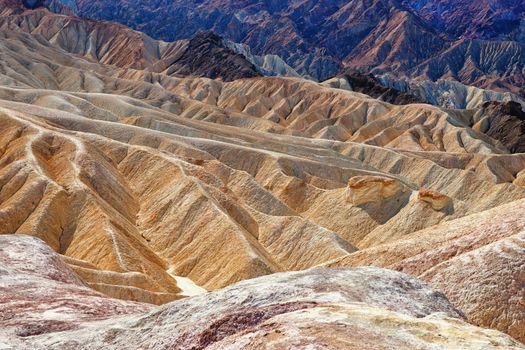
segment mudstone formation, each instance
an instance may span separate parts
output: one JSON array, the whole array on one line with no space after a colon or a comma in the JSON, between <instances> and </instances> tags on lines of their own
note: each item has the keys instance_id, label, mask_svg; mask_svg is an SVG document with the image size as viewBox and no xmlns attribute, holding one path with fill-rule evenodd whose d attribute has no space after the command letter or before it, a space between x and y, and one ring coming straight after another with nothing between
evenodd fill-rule
<instances>
[{"instance_id":1,"label":"mudstone formation","mask_svg":"<svg viewBox=\"0 0 525 350\"><path fill-rule=\"evenodd\" d=\"M67 12L56 13L15 0L0 0L0 349L131 349L283 349L312 347L318 349L525 349L525 218L525 157L523 153L524 114L518 101L485 101L481 91L452 100L470 104L467 109L445 108L426 103L413 84L404 90L380 77L345 73L322 83L305 79L277 56L266 57L209 32L174 42L160 41L119 24L82 19ZM393 12L391 16L421 23L404 13Z\"/></svg>"}]
</instances>

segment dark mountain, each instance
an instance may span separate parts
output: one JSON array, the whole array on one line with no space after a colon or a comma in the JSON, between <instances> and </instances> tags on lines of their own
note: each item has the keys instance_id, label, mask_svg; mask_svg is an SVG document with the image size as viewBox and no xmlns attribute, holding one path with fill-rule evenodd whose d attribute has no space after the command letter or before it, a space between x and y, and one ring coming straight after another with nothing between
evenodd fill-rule
<instances>
[{"instance_id":1,"label":"dark mountain","mask_svg":"<svg viewBox=\"0 0 525 350\"><path fill-rule=\"evenodd\" d=\"M76 11L76 6L70 7L67 5L69 4L73 5L72 0L0 0L0 15L4 16L7 15L19 14L29 9L30 10L42 8L46 8L56 13L61 14L74 15Z\"/></svg>"},{"instance_id":2,"label":"dark mountain","mask_svg":"<svg viewBox=\"0 0 525 350\"><path fill-rule=\"evenodd\" d=\"M190 76L188 75L207 77L214 79L220 78L226 81L230 81L242 78L260 77L262 75L253 64L246 60L244 56L235 53L230 49L223 46L221 37L210 32L201 32L194 36L188 43L184 50L182 50L171 63L166 73L169 75Z\"/></svg>"},{"instance_id":3,"label":"dark mountain","mask_svg":"<svg viewBox=\"0 0 525 350\"><path fill-rule=\"evenodd\" d=\"M351 87L353 91L359 92L389 103L397 105L404 105L414 103L428 103L421 98L410 93L401 91L397 89L383 85L378 79L371 74L363 74L356 72L347 71L345 73L338 75L338 78L342 78L346 80Z\"/></svg>"},{"instance_id":4,"label":"dark mountain","mask_svg":"<svg viewBox=\"0 0 525 350\"><path fill-rule=\"evenodd\" d=\"M30 9L34 9L40 7L44 7L45 3L45 0L23 0L23 5L28 8Z\"/></svg>"},{"instance_id":5,"label":"dark mountain","mask_svg":"<svg viewBox=\"0 0 525 350\"><path fill-rule=\"evenodd\" d=\"M474 118L475 121L480 119L479 125L482 132L494 139L498 140L512 153L525 153L525 113L519 103L513 102L487 102L479 109Z\"/></svg>"}]
</instances>

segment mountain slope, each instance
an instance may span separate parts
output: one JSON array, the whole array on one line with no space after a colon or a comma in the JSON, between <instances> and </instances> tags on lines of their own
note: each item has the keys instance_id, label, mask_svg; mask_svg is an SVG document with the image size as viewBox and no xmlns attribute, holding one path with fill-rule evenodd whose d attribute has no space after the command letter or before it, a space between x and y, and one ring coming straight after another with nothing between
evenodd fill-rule
<instances>
[{"instance_id":1,"label":"mountain slope","mask_svg":"<svg viewBox=\"0 0 525 350\"><path fill-rule=\"evenodd\" d=\"M523 96L522 87L524 83L523 32L519 23L523 7L515 1L505 8L505 1L487 0L480 2L448 2L437 8L436 1L425 1L369 0L365 1L291 0L280 2L215 0L199 1L180 0L171 2L134 0L112 2L79 0L77 13L82 17L118 21L155 37L170 41L189 38L202 30L210 30L228 39L248 45L255 55L277 55L300 74L322 81L334 76L344 68L378 75L387 74L397 79L426 80L451 79L469 85L501 91L510 91ZM513 23L510 29L496 23ZM463 25L471 30L464 35ZM461 18L473 18L472 23Z\"/></svg>"},{"instance_id":2,"label":"mountain slope","mask_svg":"<svg viewBox=\"0 0 525 350\"><path fill-rule=\"evenodd\" d=\"M407 0L406 3L411 7L422 17L439 29L449 32L453 37L476 38L494 40L510 40L525 43L525 37L523 33L525 14L525 5L522 1L504 0L490 0L470 1L462 0L456 1L446 0L442 1L420 0Z\"/></svg>"},{"instance_id":3,"label":"mountain slope","mask_svg":"<svg viewBox=\"0 0 525 350\"><path fill-rule=\"evenodd\" d=\"M519 350L525 347L504 334L472 326L464 322L460 313L438 292L404 274L375 268L343 269L338 270L316 269L305 272L283 273L244 282L217 292L172 303L160 307L109 299L84 287L62 260L40 241L29 237L0 237L0 260L6 267L0 276L0 292L3 317L0 322L3 346L15 348L50 349L134 348L147 349L259 349L265 345L279 350L294 347L316 346L337 349L405 349L407 344L420 349L446 348Z\"/></svg>"},{"instance_id":4,"label":"mountain slope","mask_svg":"<svg viewBox=\"0 0 525 350\"><path fill-rule=\"evenodd\" d=\"M464 274L471 278L483 300L489 300L494 290L502 297L520 292L520 285L508 283L508 278L520 281L522 261L519 251L521 236L519 216L525 193L525 154L512 153L514 144L490 130L500 116L522 120L512 108L487 106L478 110L449 110L423 104L393 105L356 92L343 90L299 78L257 77L228 81L190 76L173 76L165 69L153 70L159 57L166 57L146 44L145 36L119 25L53 14L39 8L1 17L0 42L0 235L24 234L40 238L71 267L83 284L114 298L159 304L223 288L238 282L275 273L308 269L320 265L353 264L355 258L362 265L395 255L390 268L403 269L440 287L475 322L522 337L512 325L522 319L520 298L510 298L506 309L494 309L468 297ZM437 261L443 263L432 279L403 259L412 256L413 248L434 258L421 260L428 266ZM121 43L113 38L114 33L131 45L137 37L138 67L118 53ZM480 264L470 254L460 275L453 256L479 252L483 260L506 248L492 264ZM346 306L339 309L349 327L363 327L352 322L357 316L375 324L365 311L351 311ZM388 314L389 319L411 323L410 333L437 325L432 321L422 323L409 317ZM278 324L297 321L302 333L312 318L293 315L275 320ZM480 216L489 233L466 232ZM32 324L28 331L14 339L24 344L23 334L37 335L41 328ZM73 339L97 342L89 334L73 331ZM177 50L176 45L153 41L152 47ZM480 330L462 324L459 331L469 335ZM485 275L491 275L489 291L480 283ZM56 333L38 339L54 343ZM125 330L119 342L127 342L129 334ZM166 319L166 330L172 330L172 319ZM369 254L390 246L384 254ZM247 340L241 334L232 344ZM498 323L485 321L496 314ZM455 232L458 222L467 229ZM293 283L293 277L284 277L285 283ZM93 290L87 296L101 298ZM505 337L502 344L515 344ZM494 246L501 237L503 247ZM419 234L426 244L418 244ZM216 51L203 50L206 56ZM449 327L448 321L437 326Z\"/></svg>"},{"instance_id":5,"label":"mountain slope","mask_svg":"<svg viewBox=\"0 0 525 350\"><path fill-rule=\"evenodd\" d=\"M397 241L378 245L362 250L330 264L330 266L353 266L372 265L390 268L417 276L443 291L466 315L471 322L481 326L495 328L510 334L521 341L525 340L522 300L525 290L523 283L525 260L524 232L525 224L521 216L525 202L520 201L442 224L410 234Z\"/></svg>"},{"instance_id":6,"label":"mountain slope","mask_svg":"<svg viewBox=\"0 0 525 350\"><path fill-rule=\"evenodd\" d=\"M362 93L374 98L393 104L400 105L419 103L426 103L424 99L412 94L408 91L404 91L385 85L378 79L371 74L367 75L354 72L346 72L324 82L323 84L331 87L345 89Z\"/></svg>"},{"instance_id":7,"label":"mountain slope","mask_svg":"<svg viewBox=\"0 0 525 350\"><path fill-rule=\"evenodd\" d=\"M162 72L169 75L182 76L192 75L223 79L227 81L245 77L254 77L262 75L255 66L241 55L236 53L222 43L222 39L211 33L202 33L189 40L185 40L169 43L154 40L146 35L115 23L90 21L86 21L75 17L53 14L42 8L32 11L24 10L22 6L16 2L6 4L5 14L0 19L0 27L4 30L13 30L40 35L51 45L88 60L105 64L109 64L124 68L143 69L154 72Z\"/></svg>"},{"instance_id":8,"label":"mountain slope","mask_svg":"<svg viewBox=\"0 0 525 350\"><path fill-rule=\"evenodd\" d=\"M201 30L212 30L237 42L245 43L257 54L274 54L281 57L294 68L300 72L322 80L337 72L344 60L355 62L361 61L363 65L375 63L365 61L364 51L370 51L370 45L376 46L383 30L397 28L404 34L409 33L429 33L426 46L421 44L422 49L427 49L427 45L435 51L443 46L443 40L409 12L404 11L396 1L386 0L375 0L368 3L338 1L289 1L278 4L262 2L215 1L198 2L178 1L169 4L136 0L131 2L116 2L110 5L103 2L79 1L79 14L84 17L111 20L122 20L125 24L143 31L155 37L167 40L173 40L190 37ZM411 52L409 57L405 57L407 64L412 64L426 57L424 52ZM174 25L160 27L157 20L159 17ZM383 49L373 55L378 57L374 60L384 62ZM404 42L412 37L399 38L400 51ZM140 9L141 13L137 13L135 9ZM361 23L358 27L354 23Z\"/></svg>"},{"instance_id":9,"label":"mountain slope","mask_svg":"<svg viewBox=\"0 0 525 350\"><path fill-rule=\"evenodd\" d=\"M462 84L456 81L446 80L440 80L433 82L428 80L424 81L413 81L409 82L401 80L396 80L386 76L380 76L375 78L383 85L418 97L428 103L450 109L472 109L481 107L484 103L493 101L506 102L518 102L525 108L525 100L509 92L498 92L474 87Z\"/></svg>"}]
</instances>

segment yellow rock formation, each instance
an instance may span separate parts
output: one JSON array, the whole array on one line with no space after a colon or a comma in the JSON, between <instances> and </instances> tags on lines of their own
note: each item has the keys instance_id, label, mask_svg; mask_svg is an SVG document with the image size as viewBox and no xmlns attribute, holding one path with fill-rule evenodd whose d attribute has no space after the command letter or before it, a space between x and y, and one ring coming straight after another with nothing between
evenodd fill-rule
<instances>
[{"instance_id":1,"label":"yellow rock formation","mask_svg":"<svg viewBox=\"0 0 525 350\"><path fill-rule=\"evenodd\" d=\"M301 270L320 265L339 266L377 265L399 270L419 277L442 290L472 323L501 330L524 342L524 244L525 154L512 154L499 142L481 133L482 125L469 128L472 111L447 110L427 105L395 106L355 93L296 78L255 78L225 82L203 78L169 76L161 67L169 60L172 46L137 36L137 32L117 26L108 31L95 22L72 19L38 10L16 14L1 11L0 27L0 234L25 234L41 238L68 263L85 284L112 297L157 304L224 287L243 280L279 272ZM388 319L399 319L413 331L450 325L389 314ZM362 312L332 305L351 329L354 316L375 324L382 321ZM145 52L123 50L143 39ZM295 321L293 316L278 319L280 323Z\"/></svg>"}]
</instances>

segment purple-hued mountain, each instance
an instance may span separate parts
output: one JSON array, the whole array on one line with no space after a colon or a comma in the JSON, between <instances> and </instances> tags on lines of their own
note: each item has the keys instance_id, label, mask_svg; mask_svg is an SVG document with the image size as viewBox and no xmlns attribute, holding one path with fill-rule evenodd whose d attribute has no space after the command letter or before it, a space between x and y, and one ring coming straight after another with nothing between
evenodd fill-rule
<instances>
[{"instance_id":1,"label":"purple-hued mountain","mask_svg":"<svg viewBox=\"0 0 525 350\"><path fill-rule=\"evenodd\" d=\"M448 79L479 87L524 94L525 76L525 4L518 0L483 0L479 1L449 0L231 0L76 0L75 11L80 17L117 21L159 39L170 41L190 38L200 31L212 31L230 40L248 45L255 55L276 54L302 75L322 80L335 75L343 69L390 76L396 79L415 80L429 80Z\"/></svg>"},{"instance_id":2,"label":"purple-hued mountain","mask_svg":"<svg viewBox=\"0 0 525 350\"><path fill-rule=\"evenodd\" d=\"M434 27L446 32L455 37L474 38L493 40L510 40L525 43L525 2L518 0L479 0L475 1L463 0L407 0L406 5L413 9L416 13L430 22Z\"/></svg>"}]
</instances>

